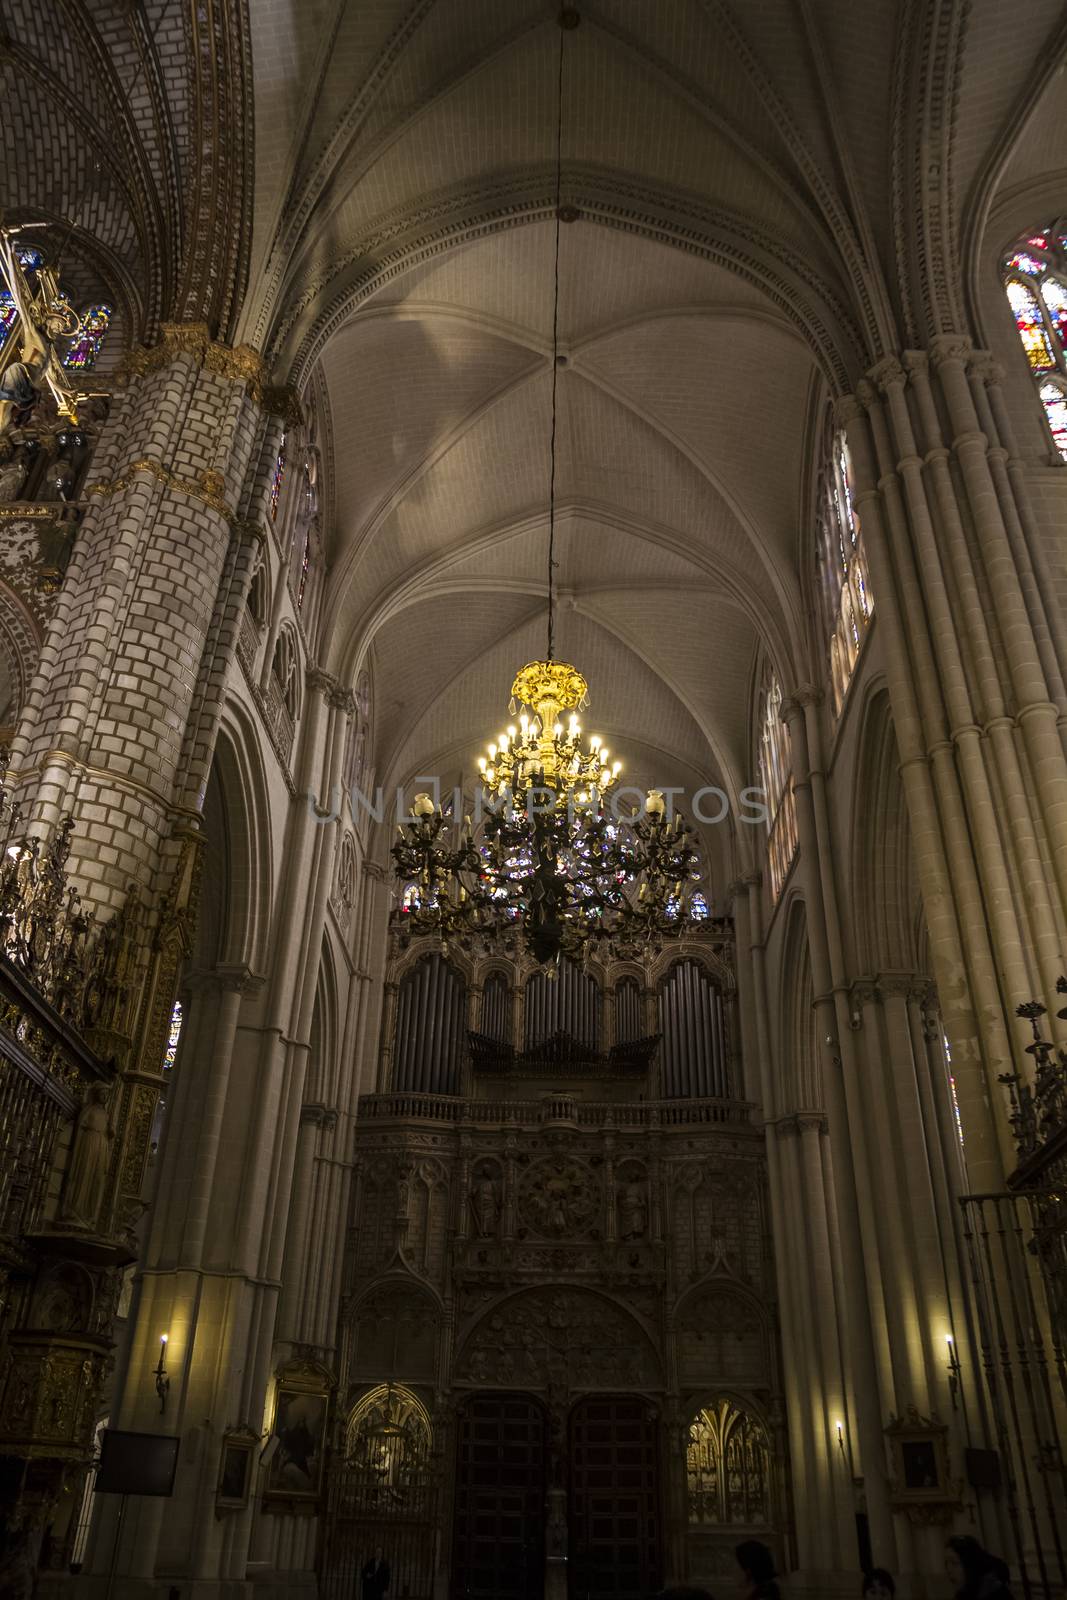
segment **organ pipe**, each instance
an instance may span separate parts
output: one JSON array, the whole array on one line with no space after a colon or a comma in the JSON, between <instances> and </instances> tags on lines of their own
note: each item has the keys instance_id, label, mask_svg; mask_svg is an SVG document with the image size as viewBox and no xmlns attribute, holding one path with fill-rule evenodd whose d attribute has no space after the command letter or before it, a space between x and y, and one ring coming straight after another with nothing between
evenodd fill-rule
<instances>
[{"instance_id":1,"label":"organ pipe","mask_svg":"<svg viewBox=\"0 0 1067 1600\"><path fill-rule=\"evenodd\" d=\"M404 1091L445 1094L458 1093L466 1026L467 994L463 977L437 953L423 959L405 975L399 986L393 1059L393 1088Z\"/></svg>"},{"instance_id":2,"label":"organ pipe","mask_svg":"<svg viewBox=\"0 0 1067 1600\"><path fill-rule=\"evenodd\" d=\"M501 1043L510 1043L510 991L508 982L503 973L493 972L486 980L483 992L480 1032L486 1037Z\"/></svg>"},{"instance_id":3,"label":"organ pipe","mask_svg":"<svg viewBox=\"0 0 1067 1600\"><path fill-rule=\"evenodd\" d=\"M660 1016L664 1094L670 1098L703 1097L729 1097L730 1089L727 1073L723 1001L719 987L699 964L689 959L675 963L661 987Z\"/></svg>"},{"instance_id":4,"label":"organ pipe","mask_svg":"<svg viewBox=\"0 0 1067 1600\"><path fill-rule=\"evenodd\" d=\"M549 979L543 971L533 974L526 987L524 1044L527 1049L536 1048L557 1033L564 1033L593 1050L598 1048L600 1029L600 989L596 980L565 959L560 965L557 978Z\"/></svg>"},{"instance_id":5,"label":"organ pipe","mask_svg":"<svg viewBox=\"0 0 1067 1600\"><path fill-rule=\"evenodd\" d=\"M628 976L620 979L615 988L615 1043L631 1043L645 1036L641 1010L641 990L636 978Z\"/></svg>"}]
</instances>

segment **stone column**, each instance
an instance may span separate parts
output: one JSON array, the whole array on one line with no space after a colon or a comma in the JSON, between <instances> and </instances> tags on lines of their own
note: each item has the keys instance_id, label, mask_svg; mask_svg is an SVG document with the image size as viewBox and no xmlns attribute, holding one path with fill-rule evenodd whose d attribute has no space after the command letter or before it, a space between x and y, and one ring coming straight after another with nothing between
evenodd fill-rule
<instances>
[{"instance_id":1,"label":"stone column","mask_svg":"<svg viewBox=\"0 0 1067 1600\"><path fill-rule=\"evenodd\" d=\"M839 1326L844 1322L846 1293L837 1257L832 1188L827 1178L825 1149L820 1149L820 1168L814 1179L803 1130L810 1121L819 1129L819 1145L824 1147L823 1120L815 1108L785 1106L768 1024L769 1001L764 962L760 873L750 871L735 888L746 897L755 1032L757 1092L767 1127L767 1157L786 1398L786 1422L790 1441L800 1567L810 1585L822 1585L830 1573L852 1565L854 1536L851 1524L853 1504L851 1473L842 1470L836 1452L836 1421L848 1427L855 1408L847 1378L847 1353L840 1348ZM816 1284L821 1308L813 1320L812 1305ZM825 1337L826 1349L812 1348Z\"/></svg>"},{"instance_id":2,"label":"stone column","mask_svg":"<svg viewBox=\"0 0 1067 1600\"><path fill-rule=\"evenodd\" d=\"M817 821L825 812L813 795L812 769L820 765L809 761L808 730L818 731L814 718L815 697L807 692L783 702L783 716L790 730L799 841L798 875L804 890L825 1103L829 1126L844 1280L848 1287L845 1308L856 1409L854 1448L866 1484L873 1545L879 1562L892 1568L896 1565L896 1534L889 1504L880 1380L885 1356L875 1348L866 1247L875 1232L866 1129L857 1109L859 1071L847 1006L830 846Z\"/></svg>"},{"instance_id":3,"label":"stone column","mask_svg":"<svg viewBox=\"0 0 1067 1600\"><path fill-rule=\"evenodd\" d=\"M903 785L934 970L953 1047L961 1068L961 1092L972 1132L969 1159L976 1187L998 1188L1011 1150L1007 1123L993 1112L1001 1093L995 1079L1012 1064L1004 1020L996 1008L975 1006L974 995L998 993L996 970L989 947L985 917L940 703L936 700L937 671L927 631L918 625L925 612L909 549L906 519L892 467L894 454L875 388L861 385L865 405L851 399L839 404L838 415L846 429L855 478L855 505L860 514L883 648Z\"/></svg>"}]
</instances>

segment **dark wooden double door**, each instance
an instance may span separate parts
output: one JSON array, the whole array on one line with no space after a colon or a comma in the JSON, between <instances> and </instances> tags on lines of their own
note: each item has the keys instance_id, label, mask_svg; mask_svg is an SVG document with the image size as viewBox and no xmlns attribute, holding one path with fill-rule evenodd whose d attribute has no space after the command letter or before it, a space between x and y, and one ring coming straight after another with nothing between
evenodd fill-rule
<instances>
[{"instance_id":1,"label":"dark wooden double door","mask_svg":"<svg viewBox=\"0 0 1067 1600\"><path fill-rule=\"evenodd\" d=\"M547 1479L547 1421L543 1407L529 1395L474 1395L464 1408L459 1431L452 1572L452 1600L541 1600L544 1588L544 1550ZM569 1600L646 1600L660 1585L659 1485L656 1428L646 1400L635 1396L607 1396L581 1400L571 1413L568 1444Z\"/></svg>"}]
</instances>

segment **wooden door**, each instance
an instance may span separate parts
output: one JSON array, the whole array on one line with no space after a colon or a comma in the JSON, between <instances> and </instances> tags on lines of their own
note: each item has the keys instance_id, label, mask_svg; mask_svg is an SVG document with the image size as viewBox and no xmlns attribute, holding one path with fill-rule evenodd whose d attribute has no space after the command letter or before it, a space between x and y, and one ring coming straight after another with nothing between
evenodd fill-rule
<instances>
[{"instance_id":1,"label":"wooden door","mask_svg":"<svg viewBox=\"0 0 1067 1600\"><path fill-rule=\"evenodd\" d=\"M522 1395L475 1395L464 1405L459 1428L452 1575L452 1600L541 1600L544 1586L545 1448L545 1415L539 1403Z\"/></svg>"},{"instance_id":2,"label":"wooden door","mask_svg":"<svg viewBox=\"0 0 1067 1600\"><path fill-rule=\"evenodd\" d=\"M635 1396L609 1396L582 1400L571 1414L569 1465L570 1489L570 1600L644 1600L661 1587L660 1522L657 1424L647 1401Z\"/></svg>"}]
</instances>

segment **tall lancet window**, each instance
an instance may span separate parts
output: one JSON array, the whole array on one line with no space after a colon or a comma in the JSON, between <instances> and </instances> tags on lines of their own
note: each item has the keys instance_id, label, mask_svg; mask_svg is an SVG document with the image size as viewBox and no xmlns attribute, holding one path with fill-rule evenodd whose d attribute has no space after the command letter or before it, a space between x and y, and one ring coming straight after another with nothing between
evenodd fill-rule
<instances>
[{"instance_id":1,"label":"tall lancet window","mask_svg":"<svg viewBox=\"0 0 1067 1600\"><path fill-rule=\"evenodd\" d=\"M864 553L860 521L853 497L851 464L844 432L832 428L829 419L817 494L816 529L816 601L820 639L828 663L835 714L841 710L867 625L873 612L873 601Z\"/></svg>"},{"instance_id":2,"label":"tall lancet window","mask_svg":"<svg viewBox=\"0 0 1067 1600\"><path fill-rule=\"evenodd\" d=\"M760 782L767 814L769 875L772 899L777 901L797 849L798 836L789 734L782 719L782 690L776 674L768 661L764 667L757 709L758 746L757 755Z\"/></svg>"},{"instance_id":3,"label":"tall lancet window","mask_svg":"<svg viewBox=\"0 0 1067 1600\"><path fill-rule=\"evenodd\" d=\"M1067 219L1061 219L1047 228L1035 230L1021 238L1003 261L1004 282L1008 301L1044 413L1053 444L1060 458L1067 461Z\"/></svg>"},{"instance_id":4,"label":"tall lancet window","mask_svg":"<svg viewBox=\"0 0 1067 1600\"><path fill-rule=\"evenodd\" d=\"M268 496L269 512L272 522L277 520L282 488L284 480L286 467L286 435L283 433L272 471Z\"/></svg>"}]
</instances>

